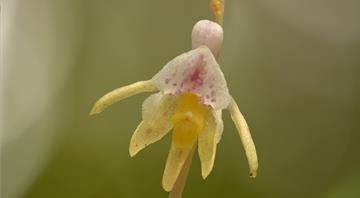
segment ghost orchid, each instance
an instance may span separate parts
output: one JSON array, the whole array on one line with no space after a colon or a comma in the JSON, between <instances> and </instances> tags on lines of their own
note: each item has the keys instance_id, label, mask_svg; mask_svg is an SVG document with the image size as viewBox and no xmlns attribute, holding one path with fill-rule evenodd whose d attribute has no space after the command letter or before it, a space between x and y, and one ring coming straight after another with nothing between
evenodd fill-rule
<instances>
[{"instance_id":1,"label":"ghost orchid","mask_svg":"<svg viewBox=\"0 0 360 198\"><path fill-rule=\"evenodd\" d=\"M234 99L230 96L224 76L216 60L223 40L223 31L221 26L216 23L206 20L201 20L195 24L192 33L192 50L176 57L165 65L153 78L116 89L105 95L97 101L92 110L91 115L99 113L112 104L128 97L144 92L159 91L147 98L142 105L142 121L136 129L131 139L129 150L130 156L134 156L145 147L161 139L173 128L172 141L163 176L162 185L166 191L171 191L189 155L197 142L199 155L201 162L201 172L204 179L210 174L214 164L217 143L219 143L223 131L222 110L228 109L237 129L244 147L250 169L250 177L256 176L258 166L256 150L247 125Z\"/></svg>"}]
</instances>

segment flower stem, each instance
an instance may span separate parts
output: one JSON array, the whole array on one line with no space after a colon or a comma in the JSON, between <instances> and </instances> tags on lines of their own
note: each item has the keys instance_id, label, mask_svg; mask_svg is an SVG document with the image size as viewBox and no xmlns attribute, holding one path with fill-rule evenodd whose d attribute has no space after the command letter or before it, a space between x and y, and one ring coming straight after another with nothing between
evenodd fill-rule
<instances>
[{"instance_id":1,"label":"flower stem","mask_svg":"<svg viewBox=\"0 0 360 198\"><path fill-rule=\"evenodd\" d=\"M225 0L210 0L210 6L212 10L215 17L217 23L221 25L222 25L224 12L224 8Z\"/></svg>"},{"instance_id":2,"label":"flower stem","mask_svg":"<svg viewBox=\"0 0 360 198\"><path fill-rule=\"evenodd\" d=\"M193 157L196 145L195 143L193 147L193 148L185 162L181 171L174 185L173 189L169 194L169 198L181 198L188 175L191 164Z\"/></svg>"}]
</instances>

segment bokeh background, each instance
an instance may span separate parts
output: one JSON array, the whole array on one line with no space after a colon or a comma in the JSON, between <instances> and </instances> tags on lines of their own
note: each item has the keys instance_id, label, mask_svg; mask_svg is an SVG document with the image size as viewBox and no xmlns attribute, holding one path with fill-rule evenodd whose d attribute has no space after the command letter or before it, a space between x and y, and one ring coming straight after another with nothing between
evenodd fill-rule
<instances>
[{"instance_id":1,"label":"bokeh background","mask_svg":"<svg viewBox=\"0 0 360 198\"><path fill-rule=\"evenodd\" d=\"M202 19L213 19L206 0L193 1L145 0L2 0L1 5L1 152L1 197L5 198L122 197L167 197L167 193L161 189L161 180L170 143L169 135L133 158L129 157L128 146L131 135L141 118L141 104L148 94L142 94L118 103L100 115L89 117L88 113L94 102L105 93L113 89L136 81L150 78L165 64L174 57L190 49L190 35L193 24ZM347 198L360 197L359 121L360 27L360 0L226 0L224 24L225 38L219 62L227 79L230 88L249 124L257 147L260 163L259 176L254 180L249 179L247 163L238 135L228 113L224 113L225 131L218 147L214 170L205 182L201 177L199 159L195 156L183 197L194 197L315 198Z\"/></svg>"}]
</instances>

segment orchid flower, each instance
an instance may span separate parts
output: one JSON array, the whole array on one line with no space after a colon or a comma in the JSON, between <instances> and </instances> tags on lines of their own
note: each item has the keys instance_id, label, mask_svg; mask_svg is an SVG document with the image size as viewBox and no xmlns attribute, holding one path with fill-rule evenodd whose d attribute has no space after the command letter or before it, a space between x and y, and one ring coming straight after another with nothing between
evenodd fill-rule
<instances>
[{"instance_id":1,"label":"orchid flower","mask_svg":"<svg viewBox=\"0 0 360 198\"><path fill-rule=\"evenodd\" d=\"M223 41L223 28L216 23L206 20L201 20L194 25L192 33L192 50L176 57L165 65L156 75L149 80L137 82L114 90L105 95L98 100L91 111L91 115L99 113L114 103L134 95L145 92L157 92L146 99L142 106L142 121L136 129L130 141L129 153L131 157L149 145L159 140L172 130L172 141L163 176L162 185L166 191L171 191L183 167L186 160L194 147L198 144L198 152L201 163L201 172L204 179L208 176L213 168L217 145L220 141L223 130L222 109L228 109L240 136L247 157L250 170L250 177L256 177L258 164L255 146L251 137L248 126L236 103L229 93L226 81L216 59Z\"/></svg>"}]
</instances>

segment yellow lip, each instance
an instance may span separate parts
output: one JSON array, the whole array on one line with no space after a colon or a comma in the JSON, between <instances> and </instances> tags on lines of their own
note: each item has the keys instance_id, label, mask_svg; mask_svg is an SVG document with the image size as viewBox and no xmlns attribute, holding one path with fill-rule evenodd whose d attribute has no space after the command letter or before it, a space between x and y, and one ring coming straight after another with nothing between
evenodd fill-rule
<instances>
[{"instance_id":1,"label":"yellow lip","mask_svg":"<svg viewBox=\"0 0 360 198\"><path fill-rule=\"evenodd\" d=\"M191 147L197 138L198 134L202 131L205 122L205 118L208 110L205 105L202 105L199 100L198 96L191 93L185 93L180 96L180 100L175 110L172 120L174 128L173 132L172 139L175 145L179 147L184 147L188 148Z\"/></svg>"}]
</instances>

